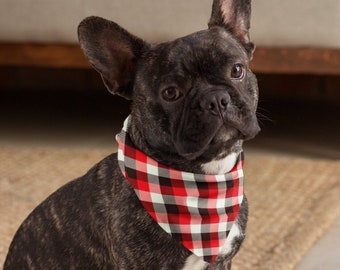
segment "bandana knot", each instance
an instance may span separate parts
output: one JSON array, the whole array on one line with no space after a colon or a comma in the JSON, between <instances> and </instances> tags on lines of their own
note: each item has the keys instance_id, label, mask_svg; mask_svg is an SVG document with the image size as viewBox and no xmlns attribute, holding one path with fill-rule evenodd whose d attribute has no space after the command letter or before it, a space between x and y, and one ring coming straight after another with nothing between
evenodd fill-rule
<instances>
[{"instance_id":1,"label":"bandana knot","mask_svg":"<svg viewBox=\"0 0 340 270\"><path fill-rule=\"evenodd\" d=\"M127 131L130 117L125 120L123 130L116 137L118 144L118 162L122 173L134 189L137 196L145 209L158 225L186 248L207 262L211 263L216 259L226 240L230 230L238 215L243 198L243 153L239 155L236 164L229 173L218 175L212 175L196 174L177 170L159 163L134 147Z\"/></svg>"}]
</instances>

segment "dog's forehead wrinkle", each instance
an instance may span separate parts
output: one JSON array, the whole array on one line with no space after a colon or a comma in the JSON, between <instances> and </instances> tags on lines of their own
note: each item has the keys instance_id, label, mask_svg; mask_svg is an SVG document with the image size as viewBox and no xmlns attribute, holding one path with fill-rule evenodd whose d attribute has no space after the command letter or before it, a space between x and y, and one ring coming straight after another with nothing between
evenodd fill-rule
<instances>
[{"instance_id":1,"label":"dog's forehead wrinkle","mask_svg":"<svg viewBox=\"0 0 340 270\"><path fill-rule=\"evenodd\" d=\"M245 54L244 50L237 40L224 29L220 27L214 27L214 28L197 32L184 37L179 38L169 42L154 45L151 49L152 52L160 53L168 55L168 58L174 60L178 62L178 56L182 56L181 58L185 57L185 55L191 55L195 58L196 52L202 52L206 53L210 51L219 51L219 53L223 52L225 54L229 54L231 49L235 51L234 53L244 56Z\"/></svg>"}]
</instances>

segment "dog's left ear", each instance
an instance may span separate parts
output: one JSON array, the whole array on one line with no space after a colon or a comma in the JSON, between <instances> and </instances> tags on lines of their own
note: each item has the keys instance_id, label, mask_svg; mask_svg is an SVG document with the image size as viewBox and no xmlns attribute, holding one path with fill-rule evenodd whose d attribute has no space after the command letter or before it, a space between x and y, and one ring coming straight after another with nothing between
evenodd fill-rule
<instances>
[{"instance_id":1,"label":"dog's left ear","mask_svg":"<svg viewBox=\"0 0 340 270\"><path fill-rule=\"evenodd\" d=\"M250 25L251 7L251 0L214 0L212 8L211 18L208 24L209 28L216 26L222 27L226 29L230 32L239 40L246 50L250 59L252 58L253 53L255 49L255 45L250 41L249 34Z\"/></svg>"}]
</instances>

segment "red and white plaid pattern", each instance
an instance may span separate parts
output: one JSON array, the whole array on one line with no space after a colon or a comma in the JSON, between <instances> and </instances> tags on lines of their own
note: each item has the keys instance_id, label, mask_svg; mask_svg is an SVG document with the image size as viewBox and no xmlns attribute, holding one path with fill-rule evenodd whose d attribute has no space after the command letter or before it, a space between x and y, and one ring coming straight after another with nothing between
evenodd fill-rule
<instances>
[{"instance_id":1,"label":"red and white plaid pattern","mask_svg":"<svg viewBox=\"0 0 340 270\"><path fill-rule=\"evenodd\" d=\"M126 118L123 129L116 137L119 146L118 151L119 166L125 178L130 182L143 206L154 220L168 233L196 255L211 263L215 260L226 240L233 224L237 217L243 197L243 153L239 157L237 163L229 173L222 175L209 175L197 174L176 170L159 163L135 148L127 131L130 118Z\"/></svg>"}]
</instances>

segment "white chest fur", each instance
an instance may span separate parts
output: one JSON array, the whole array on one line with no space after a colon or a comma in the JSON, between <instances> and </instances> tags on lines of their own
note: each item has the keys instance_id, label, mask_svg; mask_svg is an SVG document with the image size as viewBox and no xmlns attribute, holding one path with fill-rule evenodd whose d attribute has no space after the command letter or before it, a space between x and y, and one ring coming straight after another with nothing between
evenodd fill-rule
<instances>
[{"instance_id":1,"label":"white chest fur","mask_svg":"<svg viewBox=\"0 0 340 270\"><path fill-rule=\"evenodd\" d=\"M207 163L201 165L201 167L205 174L216 174L214 175L220 174L224 174L228 172L234 167L237 160L237 158L239 154L237 153L232 153L230 154L224 158L217 160L213 160Z\"/></svg>"},{"instance_id":2,"label":"white chest fur","mask_svg":"<svg viewBox=\"0 0 340 270\"><path fill-rule=\"evenodd\" d=\"M206 268L209 264L201 259L201 258L193 254L194 255L192 255L188 257L184 266L185 267L181 269L183 270L201 270Z\"/></svg>"}]
</instances>

